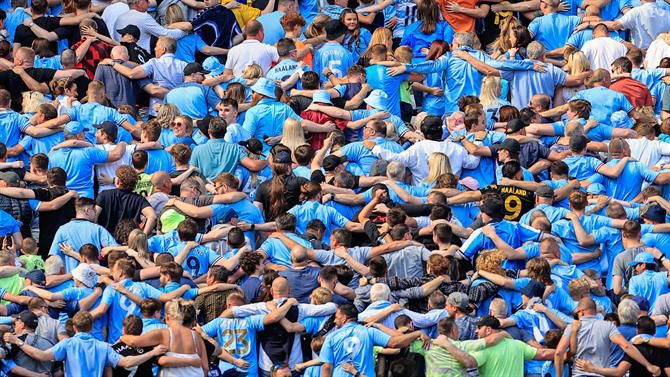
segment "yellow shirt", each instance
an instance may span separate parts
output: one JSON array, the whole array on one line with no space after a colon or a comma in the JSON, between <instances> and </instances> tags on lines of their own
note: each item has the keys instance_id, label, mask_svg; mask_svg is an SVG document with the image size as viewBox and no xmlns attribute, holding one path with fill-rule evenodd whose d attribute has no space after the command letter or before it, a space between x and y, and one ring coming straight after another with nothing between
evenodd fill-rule
<instances>
[{"instance_id":1,"label":"yellow shirt","mask_svg":"<svg viewBox=\"0 0 670 377\"><path fill-rule=\"evenodd\" d=\"M261 10L258 9L246 4L241 3L239 6L231 10L234 14L238 23L243 30L248 21L257 19L261 14ZM221 0L221 4L224 5L228 3L233 0Z\"/></svg>"}]
</instances>

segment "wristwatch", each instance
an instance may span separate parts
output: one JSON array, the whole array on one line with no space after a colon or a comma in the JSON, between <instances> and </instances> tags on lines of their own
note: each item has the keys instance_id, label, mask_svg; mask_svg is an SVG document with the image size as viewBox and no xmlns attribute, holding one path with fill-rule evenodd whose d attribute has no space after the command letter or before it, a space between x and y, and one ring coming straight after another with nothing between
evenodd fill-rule
<instances>
[{"instance_id":1,"label":"wristwatch","mask_svg":"<svg viewBox=\"0 0 670 377\"><path fill-rule=\"evenodd\" d=\"M30 28L36 24L34 22L30 22L28 26Z\"/></svg>"},{"instance_id":2,"label":"wristwatch","mask_svg":"<svg viewBox=\"0 0 670 377\"><path fill-rule=\"evenodd\" d=\"M20 340L15 344L20 348L26 343L24 341Z\"/></svg>"}]
</instances>

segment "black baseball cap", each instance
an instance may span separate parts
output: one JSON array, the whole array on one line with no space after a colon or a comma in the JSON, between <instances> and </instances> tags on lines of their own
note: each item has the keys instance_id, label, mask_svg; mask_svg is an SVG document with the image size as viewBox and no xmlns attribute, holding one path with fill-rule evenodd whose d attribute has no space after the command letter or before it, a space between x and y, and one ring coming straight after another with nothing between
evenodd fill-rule
<instances>
[{"instance_id":1,"label":"black baseball cap","mask_svg":"<svg viewBox=\"0 0 670 377\"><path fill-rule=\"evenodd\" d=\"M244 141L240 141L238 144L242 146L248 151L253 154L258 155L262 157L266 157L265 156L262 152L263 152L263 146L261 142L257 139L256 138L252 138Z\"/></svg>"},{"instance_id":2,"label":"black baseball cap","mask_svg":"<svg viewBox=\"0 0 670 377\"><path fill-rule=\"evenodd\" d=\"M17 319L23 322L28 328L33 329L33 330L37 328L38 324L38 318L35 314L28 310L23 310L17 317Z\"/></svg>"},{"instance_id":3,"label":"black baseball cap","mask_svg":"<svg viewBox=\"0 0 670 377\"><path fill-rule=\"evenodd\" d=\"M515 133L525 128L526 124L522 121L519 119L513 119L507 123L506 129L506 133Z\"/></svg>"},{"instance_id":4,"label":"black baseball cap","mask_svg":"<svg viewBox=\"0 0 670 377\"><path fill-rule=\"evenodd\" d=\"M193 62L186 65L182 73L186 76L196 73L208 74L210 71L205 70L200 63L194 62Z\"/></svg>"},{"instance_id":5,"label":"black baseball cap","mask_svg":"<svg viewBox=\"0 0 670 377\"><path fill-rule=\"evenodd\" d=\"M641 215L642 218L657 222L658 223L665 223L666 216L666 212L660 205L654 204L648 207Z\"/></svg>"},{"instance_id":6,"label":"black baseball cap","mask_svg":"<svg viewBox=\"0 0 670 377\"><path fill-rule=\"evenodd\" d=\"M134 38L139 40L140 38L141 32L139 28L137 26L133 25L128 25L121 29L117 29L117 32L122 36L125 34L129 34L134 37Z\"/></svg>"},{"instance_id":7,"label":"black baseball cap","mask_svg":"<svg viewBox=\"0 0 670 377\"><path fill-rule=\"evenodd\" d=\"M518 141L514 139L510 138L506 138L503 142L499 144L498 149L499 150L506 150L513 154L517 154L517 156L520 152L520 145Z\"/></svg>"},{"instance_id":8,"label":"black baseball cap","mask_svg":"<svg viewBox=\"0 0 670 377\"><path fill-rule=\"evenodd\" d=\"M535 192L538 197L547 198L553 199L555 197L555 193L554 191L550 186L543 184L538 188Z\"/></svg>"},{"instance_id":9,"label":"black baseball cap","mask_svg":"<svg viewBox=\"0 0 670 377\"><path fill-rule=\"evenodd\" d=\"M115 141L116 141L118 133L118 128L116 124L116 123L110 121L107 121L97 124L94 125L94 128L102 130L109 138L110 140Z\"/></svg>"},{"instance_id":10,"label":"black baseball cap","mask_svg":"<svg viewBox=\"0 0 670 377\"><path fill-rule=\"evenodd\" d=\"M476 326L479 328L480 327L490 327L495 330L501 329L501 325L499 320L493 316L487 315L488 316L481 317L481 319L477 322Z\"/></svg>"}]
</instances>

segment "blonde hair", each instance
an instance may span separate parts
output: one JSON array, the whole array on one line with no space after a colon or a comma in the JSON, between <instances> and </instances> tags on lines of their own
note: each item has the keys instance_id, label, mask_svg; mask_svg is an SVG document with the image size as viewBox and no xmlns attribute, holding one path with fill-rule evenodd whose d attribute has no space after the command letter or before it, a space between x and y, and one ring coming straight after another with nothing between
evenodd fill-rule
<instances>
[{"instance_id":1,"label":"blonde hair","mask_svg":"<svg viewBox=\"0 0 670 377\"><path fill-rule=\"evenodd\" d=\"M501 81L500 77L491 76L487 76L482 81L480 97L480 102L484 108L492 108L501 105L501 102L499 98L502 90Z\"/></svg>"},{"instance_id":2,"label":"blonde hair","mask_svg":"<svg viewBox=\"0 0 670 377\"><path fill-rule=\"evenodd\" d=\"M307 26L306 30L305 30L304 34L307 39L317 37L324 33L324 29L327 22L330 21L330 16L323 14L317 14L314 18L311 24Z\"/></svg>"},{"instance_id":3,"label":"blonde hair","mask_svg":"<svg viewBox=\"0 0 670 377\"><path fill-rule=\"evenodd\" d=\"M386 126L386 139L391 140L397 140L398 137L396 127L394 123L390 121L384 121L384 122Z\"/></svg>"},{"instance_id":4,"label":"blonde hair","mask_svg":"<svg viewBox=\"0 0 670 377\"><path fill-rule=\"evenodd\" d=\"M173 23L185 21L185 18L182 9L176 4L171 4L167 9L164 17L165 23L166 24L168 25Z\"/></svg>"},{"instance_id":5,"label":"blonde hair","mask_svg":"<svg viewBox=\"0 0 670 377\"><path fill-rule=\"evenodd\" d=\"M299 121L293 118L289 118L285 120L283 127L282 138L280 143L288 147L291 151L293 153L297 147L301 145L306 144L304 133Z\"/></svg>"},{"instance_id":6,"label":"blonde hair","mask_svg":"<svg viewBox=\"0 0 670 377\"><path fill-rule=\"evenodd\" d=\"M164 104L160 106L160 107L157 113L156 121L159 123L162 128L170 128L172 123L177 116L182 115L176 105L172 104Z\"/></svg>"},{"instance_id":7,"label":"blonde hair","mask_svg":"<svg viewBox=\"0 0 670 377\"><path fill-rule=\"evenodd\" d=\"M567 61L563 69L565 71L569 74L572 75L578 74L590 70L590 62L584 53L580 51L576 51L568 56Z\"/></svg>"},{"instance_id":8,"label":"blonde hair","mask_svg":"<svg viewBox=\"0 0 670 377\"><path fill-rule=\"evenodd\" d=\"M45 274L46 276L61 274L61 272L64 268L64 264L63 260L59 257L54 255L46 259L44 266L45 270Z\"/></svg>"},{"instance_id":9,"label":"blonde hair","mask_svg":"<svg viewBox=\"0 0 670 377\"><path fill-rule=\"evenodd\" d=\"M479 271L483 271L497 274L502 276L506 276L504 271L502 268L502 263L505 259L505 255L503 252L496 249L481 251L476 261L476 269Z\"/></svg>"},{"instance_id":10,"label":"blonde hair","mask_svg":"<svg viewBox=\"0 0 670 377\"><path fill-rule=\"evenodd\" d=\"M244 70L242 75L244 79L248 80L260 78L263 74L263 71L260 65L254 63L247 66Z\"/></svg>"},{"instance_id":11,"label":"blonde hair","mask_svg":"<svg viewBox=\"0 0 670 377\"><path fill-rule=\"evenodd\" d=\"M371 37L370 41L366 50L361 56L365 58L370 58L371 54L371 48L377 44L381 44L386 47L388 52L393 51L392 31L389 28L376 28Z\"/></svg>"},{"instance_id":12,"label":"blonde hair","mask_svg":"<svg viewBox=\"0 0 670 377\"><path fill-rule=\"evenodd\" d=\"M518 20L512 16L504 19L500 24L500 32L499 36L493 43L493 49L503 54L513 47L510 37L511 33L513 33L515 27L520 24Z\"/></svg>"},{"instance_id":13,"label":"blonde hair","mask_svg":"<svg viewBox=\"0 0 670 377\"><path fill-rule=\"evenodd\" d=\"M22 93L22 97L24 103L22 111L25 113L35 113L39 111L39 106L47 102L43 94L39 92L35 91L27 91Z\"/></svg>"},{"instance_id":14,"label":"blonde hair","mask_svg":"<svg viewBox=\"0 0 670 377\"><path fill-rule=\"evenodd\" d=\"M165 305L165 315L170 317L170 320L180 323L182 323L184 318L184 313L182 307L184 303L182 299L177 299L169 301Z\"/></svg>"},{"instance_id":15,"label":"blonde hair","mask_svg":"<svg viewBox=\"0 0 670 377\"><path fill-rule=\"evenodd\" d=\"M395 56L396 60L402 63L411 63L412 57L413 59L413 52L411 47L407 46L401 46L396 49L394 53L394 58Z\"/></svg>"},{"instance_id":16,"label":"blonde hair","mask_svg":"<svg viewBox=\"0 0 670 377\"><path fill-rule=\"evenodd\" d=\"M128 237L128 247L136 251L141 258L145 259L149 259L150 254L148 248L147 236L142 230L138 229L133 229L130 233Z\"/></svg>"},{"instance_id":17,"label":"blonde hair","mask_svg":"<svg viewBox=\"0 0 670 377\"><path fill-rule=\"evenodd\" d=\"M327 303L332 302L332 295L331 291L326 288L320 287L313 291L311 295L311 299L314 305L322 305Z\"/></svg>"},{"instance_id":18,"label":"blonde hair","mask_svg":"<svg viewBox=\"0 0 670 377\"><path fill-rule=\"evenodd\" d=\"M452 170L449 157L445 154L440 152L435 152L430 154L427 163L428 163L429 171L427 176L424 180L424 182L431 184L435 183L440 176L447 173L452 173Z\"/></svg>"}]
</instances>

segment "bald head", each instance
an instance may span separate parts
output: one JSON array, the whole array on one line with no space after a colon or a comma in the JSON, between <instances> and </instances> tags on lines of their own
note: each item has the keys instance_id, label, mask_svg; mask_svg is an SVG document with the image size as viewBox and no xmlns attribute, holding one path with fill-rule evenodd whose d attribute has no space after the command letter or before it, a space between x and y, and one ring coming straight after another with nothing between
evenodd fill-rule
<instances>
[{"instance_id":1,"label":"bald head","mask_svg":"<svg viewBox=\"0 0 670 377\"><path fill-rule=\"evenodd\" d=\"M588 296L581 299L580 298L577 309L578 311L582 311L583 315L594 315L596 312L596 306L595 302Z\"/></svg>"},{"instance_id":2,"label":"bald head","mask_svg":"<svg viewBox=\"0 0 670 377\"><path fill-rule=\"evenodd\" d=\"M282 277L276 277L272 284L272 292L273 298L278 298L287 297L289 292L289 288L288 281L286 278Z\"/></svg>"},{"instance_id":3,"label":"bald head","mask_svg":"<svg viewBox=\"0 0 670 377\"><path fill-rule=\"evenodd\" d=\"M112 48L110 57L114 60L128 61L129 59L129 53L126 47L121 45Z\"/></svg>"},{"instance_id":4,"label":"bald head","mask_svg":"<svg viewBox=\"0 0 670 377\"><path fill-rule=\"evenodd\" d=\"M308 263L308 260L307 253L304 247L300 246L297 246L291 249L291 259L293 264L296 265L304 265Z\"/></svg>"},{"instance_id":5,"label":"bald head","mask_svg":"<svg viewBox=\"0 0 670 377\"><path fill-rule=\"evenodd\" d=\"M257 39L261 40L263 29L263 27L261 23L255 20L250 20L246 25L244 30L246 30L244 32L248 39Z\"/></svg>"},{"instance_id":6,"label":"bald head","mask_svg":"<svg viewBox=\"0 0 670 377\"><path fill-rule=\"evenodd\" d=\"M151 181L156 191L170 194L169 193L171 192L172 184L170 176L166 172L162 171L158 171L152 175Z\"/></svg>"}]
</instances>

